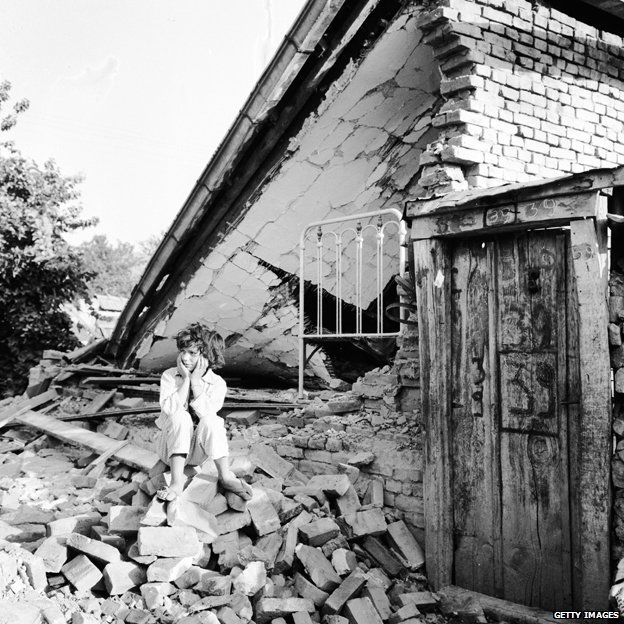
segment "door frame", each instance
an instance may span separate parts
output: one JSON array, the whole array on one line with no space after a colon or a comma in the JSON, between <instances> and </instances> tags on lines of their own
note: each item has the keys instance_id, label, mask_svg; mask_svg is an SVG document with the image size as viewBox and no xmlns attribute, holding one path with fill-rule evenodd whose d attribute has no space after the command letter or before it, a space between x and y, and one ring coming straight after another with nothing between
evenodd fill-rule
<instances>
[{"instance_id":1,"label":"door frame","mask_svg":"<svg viewBox=\"0 0 624 624\"><path fill-rule=\"evenodd\" d=\"M443 206L412 213L412 234L418 317L422 408L425 433L424 505L426 558L428 578L435 590L453 583L453 508L451 474L451 284L450 275L452 239L556 227L568 227L578 309L578 346L581 384L577 440L572 440L578 460L576 492L571 492L570 519L576 535L572 536L572 581L573 605L561 605L566 608L607 609L610 581L610 514L611 394L609 352L607 336L608 314L608 290L606 197L595 188L558 194L533 192L529 200L489 197L485 206L469 202L465 205Z\"/></svg>"}]
</instances>

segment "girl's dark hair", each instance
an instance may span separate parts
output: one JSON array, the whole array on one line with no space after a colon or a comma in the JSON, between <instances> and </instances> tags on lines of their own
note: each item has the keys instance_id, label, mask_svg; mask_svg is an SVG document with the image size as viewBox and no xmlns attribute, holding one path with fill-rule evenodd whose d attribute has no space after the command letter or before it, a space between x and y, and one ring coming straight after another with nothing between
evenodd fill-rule
<instances>
[{"instance_id":1,"label":"girl's dark hair","mask_svg":"<svg viewBox=\"0 0 624 624\"><path fill-rule=\"evenodd\" d=\"M197 322L189 325L178 333L176 337L176 342L178 350L182 350L194 345L198 347L201 354L208 360L208 366L212 369L221 368L225 363L223 354L225 346L224 340L218 332L211 330L202 323Z\"/></svg>"}]
</instances>

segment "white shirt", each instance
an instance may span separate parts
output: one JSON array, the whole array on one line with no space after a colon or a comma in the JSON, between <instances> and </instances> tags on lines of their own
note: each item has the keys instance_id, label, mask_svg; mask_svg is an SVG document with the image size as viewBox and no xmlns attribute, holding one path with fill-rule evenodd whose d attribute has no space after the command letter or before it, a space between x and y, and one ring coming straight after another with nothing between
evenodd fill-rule
<instances>
[{"instance_id":1,"label":"white shirt","mask_svg":"<svg viewBox=\"0 0 624 624\"><path fill-rule=\"evenodd\" d=\"M223 407L227 389L225 380L208 368L201 381L203 390L190 402L190 406L201 420L216 417L219 410ZM165 370L161 377L160 388L160 401L161 413L155 422L159 428L163 428L166 417L170 417L180 410L188 410L187 401L181 403L178 391L183 383L183 378L176 367Z\"/></svg>"}]
</instances>

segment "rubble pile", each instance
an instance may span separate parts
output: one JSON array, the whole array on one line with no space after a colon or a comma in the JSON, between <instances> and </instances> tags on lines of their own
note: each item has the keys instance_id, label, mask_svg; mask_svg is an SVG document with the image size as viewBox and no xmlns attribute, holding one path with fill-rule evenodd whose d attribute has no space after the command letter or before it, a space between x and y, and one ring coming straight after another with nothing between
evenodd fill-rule
<instances>
[{"instance_id":1,"label":"rubble pile","mask_svg":"<svg viewBox=\"0 0 624 624\"><path fill-rule=\"evenodd\" d=\"M36 612L48 622L87 624L95 621L139 623L158 622L264 623L284 619L295 624L321 620L329 624L356 623L437 621L436 597L426 590L426 578L417 572L424 563L423 552L405 524L383 510L377 489L362 499L358 491L359 469L374 458L362 453L341 466L342 473L306 477L267 445L257 444L248 455L234 455L232 465L238 475L252 484L253 496L248 502L232 493L220 492L213 462L187 470L187 484L182 495L170 503L162 503L153 494L169 480L169 473L136 471L111 463L105 476L93 477L81 467L91 458L64 447L29 449L1 454L0 573L2 595L29 617Z\"/></svg>"}]
</instances>

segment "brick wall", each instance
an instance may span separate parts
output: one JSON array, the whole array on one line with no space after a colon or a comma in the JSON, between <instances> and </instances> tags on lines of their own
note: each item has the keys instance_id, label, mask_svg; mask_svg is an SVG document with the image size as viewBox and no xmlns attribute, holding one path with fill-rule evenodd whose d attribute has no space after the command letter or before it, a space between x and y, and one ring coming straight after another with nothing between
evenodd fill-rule
<instances>
[{"instance_id":1,"label":"brick wall","mask_svg":"<svg viewBox=\"0 0 624 624\"><path fill-rule=\"evenodd\" d=\"M439 64L442 76L440 91L446 101L432 122L439 130L438 139L430 144L420 160L424 168L420 184L430 190L459 190L471 186L486 187L538 177L554 177L603 166L624 164L624 48L622 38L583 23L554 9L526 1L480 0L447 0L422 18L420 24Z\"/></svg>"}]
</instances>

